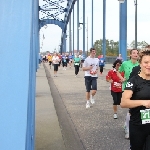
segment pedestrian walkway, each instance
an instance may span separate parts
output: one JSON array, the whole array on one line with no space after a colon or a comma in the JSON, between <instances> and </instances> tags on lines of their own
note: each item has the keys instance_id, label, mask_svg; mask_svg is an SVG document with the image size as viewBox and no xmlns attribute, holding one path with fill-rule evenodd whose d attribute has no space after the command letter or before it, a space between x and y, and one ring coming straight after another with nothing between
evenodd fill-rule
<instances>
[{"instance_id":1,"label":"pedestrian walkway","mask_svg":"<svg viewBox=\"0 0 150 150\"><path fill-rule=\"evenodd\" d=\"M59 124L58 119L55 108L54 107L53 99L51 94L50 89L43 65L41 65L38 70L36 76L36 133L35 150L65 150L64 142L62 137L61 130Z\"/></svg>"},{"instance_id":2,"label":"pedestrian walkway","mask_svg":"<svg viewBox=\"0 0 150 150\"><path fill-rule=\"evenodd\" d=\"M60 66L58 73L58 77L53 77L53 66L50 70L48 63L44 64L48 80L47 82L49 82L58 118L64 143L67 150L77 150L81 149L86 150L129 150L129 140L124 139L124 134L123 125L127 110L125 109L119 108L118 113L118 119L113 119L113 113L112 106L113 102L110 93L109 88L109 84L105 80L105 76L108 70L111 69L112 64L106 64L103 75L99 75L98 82L98 89L97 93L95 97L96 103L92 108L88 109L85 108L86 101L85 97L84 73L81 68L79 74L76 78L74 72L74 66L70 69L68 66L67 70L63 70ZM49 130L51 128L45 127L45 130ZM37 80L41 79L37 75ZM58 149L51 149L54 150L60 150ZM37 110L37 114L40 112ZM38 107L41 108L40 104ZM53 119L52 117L48 119Z\"/></svg>"}]
</instances>

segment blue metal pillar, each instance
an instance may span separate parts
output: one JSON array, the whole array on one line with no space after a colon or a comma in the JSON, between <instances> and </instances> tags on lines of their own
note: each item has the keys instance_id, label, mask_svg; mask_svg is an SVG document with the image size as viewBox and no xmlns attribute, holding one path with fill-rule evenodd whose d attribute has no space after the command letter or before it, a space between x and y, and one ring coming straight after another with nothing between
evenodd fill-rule
<instances>
[{"instance_id":1,"label":"blue metal pillar","mask_svg":"<svg viewBox=\"0 0 150 150\"><path fill-rule=\"evenodd\" d=\"M120 33L119 31L119 54L120 52L123 58L123 60L127 60L127 0L125 0L125 1L124 3L120 3L120 22L119 27L120 25L119 29Z\"/></svg>"},{"instance_id":2,"label":"blue metal pillar","mask_svg":"<svg viewBox=\"0 0 150 150\"><path fill-rule=\"evenodd\" d=\"M105 34L106 30L106 0L103 0L103 47L102 52L105 59L106 53L106 38Z\"/></svg>"},{"instance_id":3,"label":"blue metal pillar","mask_svg":"<svg viewBox=\"0 0 150 150\"><path fill-rule=\"evenodd\" d=\"M83 54L85 57L85 0L83 0Z\"/></svg>"},{"instance_id":4,"label":"blue metal pillar","mask_svg":"<svg viewBox=\"0 0 150 150\"><path fill-rule=\"evenodd\" d=\"M73 7L73 50L72 48L73 52L72 54L74 55L74 5Z\"/></svg>"},{"instance_id":5,"label":"blue metal pillar","mask_svg":"<svg viewBox=\"0 0 150 150\"><path fill-rule=\"evenodd\" d=\"M93 0L92 1L92 30L91 43L91 47L93 47L93 43L94 45L93 40Z\"/></svg>"},{"instance_id":6,"label":"blue metal pillar","mask_svg":"<svg viewBox=\"0 0 150 150\"><path fill-rule=\"evenodd\" d=\"M79 51L79 0L77 0L77 54Z\"/></svg>"},{"instance_id":7,"label":"blue metal pillar","mask_svg":"<svg viewBox=\"0 0 150 150\"><path fill-rule=\"evenodd\" d=\"M1 32L0 40L1 58L0 89L1 93L0 95L1 103L0 116L1 120L0 127L1 131L0 138L0 149L5 150L34 150L35 128L35 85L37 65L37 61L38 57L37 52L39 52L38 33L39 28L38 25L38 1L34 0L16 0L16 4L11 0L8 1L4 0L0 0L3 5L3 9L0 9L0 15L1 13L0 22L0 34ZM8 22L5 25L4 22ZM11 14L9 13L11 9Z\"/></svg>"},{"instance_id":8,"label":"blue metal pillar","mask_svg":"<svg viewBox=\"0 0 150 150\"><path fill-rule=\"evenodd\" d=\"M63 38L63 43L62 47L63 49L62 53L65 53L66 51L66 42L67 36L65 32Z\"/></svg>"},{"instance_id":9,"label":"blue metal pillar","mask_svg":"<svg viewBox=\"0 0 150 150\"><path fill-rule=\"evenodd\" d=\"M71 24L71 14L70 12L69 25L69 53L73 52L72 51L72 37Z\"/></svg>"}]
</instances>

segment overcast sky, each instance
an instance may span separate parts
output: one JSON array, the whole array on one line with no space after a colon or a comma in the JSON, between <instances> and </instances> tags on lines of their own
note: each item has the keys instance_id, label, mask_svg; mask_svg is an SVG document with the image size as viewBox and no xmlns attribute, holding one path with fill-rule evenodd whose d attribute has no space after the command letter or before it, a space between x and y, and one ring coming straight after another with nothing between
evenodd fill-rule
<instances>
[{"instance_id":1,"label":"overcast sky","mask_svg":"<svg viewBox=\"0 0 150 150\"><path fill-rule=\"evenodd\" d=\"M117 41L119 40L119 4L118 0L106 0L106 39ZM137 27L138 25L138 32L137 30L138 36L138 40L136 41L142 42L140 41L145 41L150 44L150 10L149 8L150 4L150 0L137 0L138 2L138 22ZM42 34L44 33L45 38L43 41L43 45L41 51L49 51L53 52L54 48L58 49L60 42L61 34L61 30L58 26L54 25L48 25L48 26L45 30L45 28L40 29L43 31L40 31L41 35L41 42L39 43L42 43ZM94 0L94 42L97 40L102 39L103 35L103 0ZM135 31L134 33L135 23L135 11L134 0L128 0L127 3L128 8L127 9L127 43L130 44L134 39ZM92 44L91 43L91 1L93 0L85 0L86 4L86 21L88 16L88 30L89 38L88 43L89 47L87 48L90 48ZM75 3L75 49L77 49L76 37L77 29L76 23L77 19L76 15L77 13L77 6ZM82 1L83 0L79 0L80 2L80 22L83 22L83 14L82 7L83 9ZM83 32L83 31L81 28L80 33L80 45L79 47L81 51L83 46L82 42ZM69 48L69 38L67 41L67 51ZM63 19L64 18L64 14L59 16L59 17ZM42 0L40 0L40 5L44 4L43 3ZM62 3L62 6L66 5L66 1L65 3ZM68 28L69 30L69 25ZM87 39L86 42L87 44Z\"/></svg>"}]
</instances>

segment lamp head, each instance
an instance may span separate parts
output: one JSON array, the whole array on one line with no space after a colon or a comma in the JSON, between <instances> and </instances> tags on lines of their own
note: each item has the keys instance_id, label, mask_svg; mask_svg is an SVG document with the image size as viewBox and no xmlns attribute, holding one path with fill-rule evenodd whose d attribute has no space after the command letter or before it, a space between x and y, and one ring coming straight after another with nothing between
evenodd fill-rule
<instances>
[{"instance_id":1,"label":"lamp head","mask_svg":"<svg viewBox=\"0 0 150 150\"><path fill-rule=\"evenodd\" d=\"M126 1L124 0L117 0L121 3L124 3Z\"/></svg>"},{"instance_id":2,"label":"lamp head","mask_svg":"<svg viewBox=\"0 0 150 150\"><path fill-rule=\"evenodd\" d=\"M82 28L83 27L78 27L78 30L81 30Z\"/></svg>"}]
</instances>

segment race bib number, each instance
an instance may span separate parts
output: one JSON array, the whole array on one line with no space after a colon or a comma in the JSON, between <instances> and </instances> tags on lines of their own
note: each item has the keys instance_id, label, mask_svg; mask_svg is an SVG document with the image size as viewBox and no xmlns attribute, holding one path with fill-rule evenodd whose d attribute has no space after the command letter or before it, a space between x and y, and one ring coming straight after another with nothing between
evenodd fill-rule
<instances>
[{"instance_id":1,"label":"race bib number","mask_svg":"<svg viewBox=\"0 0 150 150\"><path fill-rule=\"evenodd\" d=\"M114 86L117 88L121 88L122 87L121 83L115 82L114 81Z\"/></svg>"},{"instance_id":2,"label":"race bib number","mask_svg":"<svg viewBox=\"0 0 150 150\"><path fill-rule=\"evenodd\" d=\"M101 64L102 63L105 61L101 60Z\"/></svg>"},{"instance_id":3,"label":"race bib number","mask_svg":"<svg viewBox=\"0 0 150 150\"><path fill-rule=\"evenodd\" d=\"M150 109L146 109L144 110L140 110L141 115L141 119L143 125L144 124L150 123Z\"/></svg>"}]
</instances>

